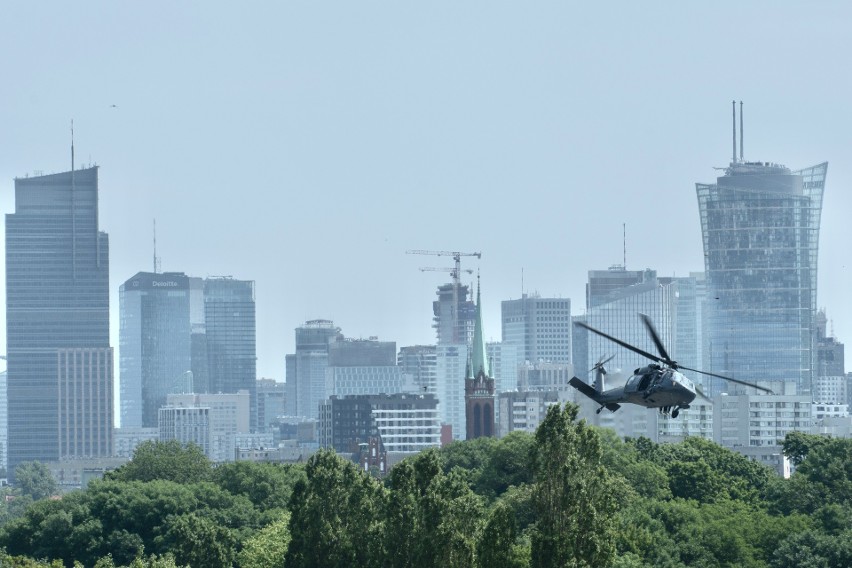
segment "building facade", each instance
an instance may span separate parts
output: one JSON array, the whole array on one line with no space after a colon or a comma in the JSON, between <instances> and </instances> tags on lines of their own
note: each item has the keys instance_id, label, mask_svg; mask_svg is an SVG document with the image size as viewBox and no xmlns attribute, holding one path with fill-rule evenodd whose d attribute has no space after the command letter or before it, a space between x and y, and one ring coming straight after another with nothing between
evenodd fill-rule
<instances>
[{"instance_id":1,"label":"building facade","mask_svg":"<svg viewBox=\"0 0 852 568\"><path fill-rule=\"evenodd\" d=\"M750 382L767 381L783 382L794 381L799 392L810 393L816 368L814 347L817 281L817 261L820 220L827 162L795 172L782 165L760 162L746 162L734 159L714 184L696 184L702 232L709 297L714 298L708 311L709 344L712 371Z\"/></svg>"},{"instance_id":2,"label":"building facade","mask_svg":"<svg viewBox=\"0 0 852 568\"><path fill-rule=\"evenodd\" d=\"M208 392L233 394L244 390L250 393L251 408L256 408L256 321L254 287L254 282L234 279L230 277L215 277L204 280L204 306L209 384ZM257 415L251 413L251 430L255 431L257 427Z\"/></svg>"},{"instance_id":3,"label":"building facade","mask_svg":"<svg viewBox=\"0 0 852 568\"><path fill-rule=\"evenodd\" d=\"M541 362L568 364L572 362L572 344L571 307L570 300L565 298L543 298L536 294L532 295L523 294L520 299L503 301L501 307L502 329L502 343L521 346L522 350L522 362L536 363Z\"/></svg>"},{"instance_id":4,"label":"building facade","mask_svg":"<svg viewBox=\"0 0 852 568\"><path fill-rule=\"evenodd\" d=\"M109 456L112 450L113 421L111 348L109 344L109 237L98 228L98 167L71 172L15 179L15 212L6 216L6 283L8 410L8 457L10 472L22 461L56 461L70 456L65 452L86 452L85 457ZM76 353L96 353L104 363L96 372L82 366L87 359ZM78 411L84 408L91 413L87 420L77 421L72 435L65 429L74 422L74 403ZM84 382L95 390L74 391L74 386ZM86 444L66 443L68 434ZM76 396L69 411L67 404L69 395Z\"/></svg>"},{"instance_id":5,"label":"building facade","mask_svg":"<svg viewBox=\"0 0 852 568\"><path fill-rule=\"evenodd\" d=\"M319 404L328 397L326 386L326 372L329 362L329 345L339 340L343 340L343 336L339 327L335 327L332 320L309 320L295 330L295 353L286 355L286 407L288 416L318 419Z\"/></svg>"},{"instance_id":6,"label":"building facade","mask_svg":"<svg viewBox=\"0 0 852 568\"><path fill-rule=\"evenodd\" d=\"M120 323L119 360L120 378L120 414L122 428L150 428L158 426L158 409L165 405L168 393L195 392L195 384L186 385L188 378L192 378L192 363L189 278L183 273L156 273L140 272L122 284L119 290Z\"/></svg>"},{"instance_id":7,"label":"building facade","mask_svg":"<svg viewBox=\"0 0 852 568\"><path fill-rule=\"evenodd\" d=\"M173 428L168 422L164 427L162 420L191 418L197 422L176 423L174 427L176 433L179 424L183 427L194 426L203 424L203 413L195 415L171 412L175 409L180 410L194 409L206 411L206 421L208 432L205 453L213 462L226 462L235 460L238 436L250 434L250 393L246 390L235 393L195 394L170 394L167 398L167 406L161 409L160 417L161 439L171 439L163 437L162 428ZM186 441L178 437L181 442Z\"/></svg>"}]
</instances>

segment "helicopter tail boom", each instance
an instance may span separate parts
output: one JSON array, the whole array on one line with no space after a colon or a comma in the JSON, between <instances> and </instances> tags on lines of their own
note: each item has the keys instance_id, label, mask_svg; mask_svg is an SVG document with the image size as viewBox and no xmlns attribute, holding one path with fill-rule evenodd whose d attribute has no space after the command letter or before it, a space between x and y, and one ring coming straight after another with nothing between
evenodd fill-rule
<instances>
[{"instance_id":1,"label":"helicopter tail boom","mask_svg":"<svg viewBox=\"0 0 852 568\"><path fill-rule=\"evenodd\" d=\"M620 408L619 404L611 402L604 402L601 397L601 392L595 389L577 377L573 377L569 382L569 384L578 390L583 394L613 412Z\"/></svg>"}]
</instances>

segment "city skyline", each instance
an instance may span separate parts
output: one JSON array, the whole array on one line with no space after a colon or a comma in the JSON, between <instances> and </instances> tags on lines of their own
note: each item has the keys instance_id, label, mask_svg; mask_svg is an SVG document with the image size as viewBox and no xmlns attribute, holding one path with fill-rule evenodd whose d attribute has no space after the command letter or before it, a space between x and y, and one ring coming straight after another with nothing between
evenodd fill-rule
<instances>
[{"instance_id":1,"label":"city skyline","mask_svg":"<svg viewBox=\"0 0 852 568\"><path fill-rule=\"evenodd\" d=\"M118 290L120 283L153 265L152 219L157 218L157 246L163 269L201 276L223 274L257 282L257 376L284 380L284 355L292 350L292 330L307 320L329 319L353 337L379 336L400 346L434 343L431 304L446 275L419 272L421 266L451 267L451 259L405 256L407 249L482 251L482 260L463 259L463 267L482 271L485 339L500 339L500 302L533 293L572 300L575 314L582 313L586 273L624 262L623 223L626 227L626 268L682 276L705 269L694 182L711 183L729 159L731 98L745 101L745 159L781 162L791 167L828 161L833 165L821 226L817 307L824 307L837 337L848 342L852 331L852 307L846 300L848 223L852 118L844 111L852 86L842 72L850 45L844 25L851 8L833 2L803 16L800 4L777 3L771 11L732 2L706 6L622 6L616 19L604 8L545 3L537 7L439 5L386 9L341 5L323 13L311 7L267 6L236 12L224 4L164 7L160 10L95 3L96 11L55 4L37 10L22 4L5 8L12 27L0 42L7 54L39 37L38 45L0 63L0 73L16 85L0 95L0 120L7 136L0 138L0 209L12 212L14 178L70 169L70 119L74 119L78 164L100 163L100 226L110 234L110 344L118 346ZM694 42L694 26L698 25L749 40L747 58L740 42ZM98 29L98 42L79 39L80 29ZM795 21L793 39L775 32ZM797 72L820 77L820 90Z\"/></svg>"}]
</instances>

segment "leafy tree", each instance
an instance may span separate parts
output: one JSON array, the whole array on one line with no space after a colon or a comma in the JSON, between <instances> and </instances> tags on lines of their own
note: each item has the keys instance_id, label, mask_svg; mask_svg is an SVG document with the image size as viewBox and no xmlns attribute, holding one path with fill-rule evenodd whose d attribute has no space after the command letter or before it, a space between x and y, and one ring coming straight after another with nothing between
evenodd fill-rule
<instances>
[{"instance_id":1,"label":"leafy tree","mask_svg":"<svg viewBox=\"0 0 852 568\"><path fill-rule=\"evenodd\" d=\"M290 514L285 512L280 518L262 529L256 534L245 542L243 549L238 553L237 564L242 568L284 568L284 562L290 540L289 526Z\"/></svg>"},{"instance_id":2,"label":"leafy tree","mask_svg":"<svg viewBox=\"0 0 852 568\"><path fill-rule=\"evenodd\" d=\"M221 526L209 519L192 513L169 517L164 527L164 534L157 539L160 548L174 554L177 563L206 568L228 568L232 565L235 558L236 540L228 528Z\"/></svg>"},{"instance_id":3,"label":"leafy tree","mask_svg":"<svg viewBox=\"0 0 852 568\"><path fill-rule=\"evenodd\" d=\"M218 465L212 472L211 478L214 483L233 494L246 496L254 506L265 511L269 511L286 508L296 482L305 478L304 467L300 465L284 465L239 461Z\"/></svg>"},{"instance_id":4,"label":"leafy tree","mask_svg":"<svg viewBox=\"0 0 852 568\"><path fill-rule=\"evenodd\" d=\"M383 555L381 549L382 529L379 511L384 508L385 492L378 481L361 471L352 463L336 455L333 450L321 450L309 458L306 468L306 480L298 482L294 488L290 506L291 512L289 527L291 538L285 564L289 567L342 567L375 565Z\"/></svg>"},{"instance_id":5,"label":"leafy tree","mask_svg":"<svg viewBox=\"0 0 852 568\"><path fill-rule=\"evenodd\" d=\"M143 481L164 480L179 483L193 483L209 479L211 471L210 461L199 446L191 443L185 445L176 440L162 441L146 441L137 446L131 461L105 475L105 478L120 481Z\"/></svg>"},{"instance_id":6,"label":"leafy tree","mask_svg":"<svg viewBox=\"0 0 852 568\"><path fill-rule=\"evenodd\" d=\"M521 568L529 566L529 555L527 550L517 544L518 530L514 512L507 504L500 502L492 510L477 546L477 565L483 568Z\"/></svg>"},{"instance_id":7,"label":"leafy tree","mask_svg":"<svg viewBox=\"0 0 852 568\"><path fill-rule=\"evenodd\" d=\"M780 545L772 558L771 567L776 568L847 568L852 565L852 530L848 530L836 536L825 535L812 531L808 531L792 535Z\"/></svg>"},{"instance_id":8,"label":"leafy tree","mask_svg":"<svg viewBox=\"0 0 852 568\"><path fill-rule=\"evenodd\" d=\"M585 567L603 567L612 565L615 555L615 515L617 511L617 493L623 490L602 464L602 451L598 434L583 421L575 422L579 407L569 403L562 407L554 405L549 408L545 419L536 431L533 467L535 472L535 500L537 516L537 528L532 534L532 565L538 567L558 566Z\"/></svg>"},{"instance_id":9,"label":"leafy tree","mask_svg":"<svg viewBox=\"0 0 852 568\"><path fill-rule=\"evenodd\" d=\"M810 451L825 444L828 439L822 436L804 433L804 432L795 431L787 434L783 442L782 447L784 455L788 457L793 464L797 466L805 459Z\"/></svg>"},{"instance_id":10,"label":"leafy tree","mask_svg":"<svg viewBox=\"0 0 852 568\"><path fill-rule=\"evenodd\" d=\"M53 495L57 494L58 487L56 482L47 466L40 462L34 461L20 463L15 469L15 483L20 489L22 494L30 497L35 500L47 498Z\"/></svg>"}]
</instances>

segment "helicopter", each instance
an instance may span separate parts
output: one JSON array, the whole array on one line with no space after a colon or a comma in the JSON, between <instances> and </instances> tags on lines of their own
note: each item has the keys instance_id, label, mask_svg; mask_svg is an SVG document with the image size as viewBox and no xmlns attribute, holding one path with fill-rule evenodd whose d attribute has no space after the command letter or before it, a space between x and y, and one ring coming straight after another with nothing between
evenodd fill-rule
<instances>
[{"instance_id":1,"label":"helicopter","mask_svg":"<svg viewBox=\"0 0 852 568\"><path fill-rule=\"evenodd\" d=\"M677 370L682 369L722 379L731 382L747 386L772 394L772 390L754 384L729 377L683 366L670 358L649 316L643 314L639 314L660 355L654 355L594 328L582 322L575 322L575 324L649 359L653 362L643 367L637 368L623 386L603 391L603 377L607 373L603 365L615 356L605 360L601 358L591 370L597 370L594 388L575 376L569 381L570 385L600 405L596 412L599 413L605 408L613 412L619 409L621 404L628 403L651 408L658 408L662 415L677 418L680 410L690 408L690 403L698 396L712 403L691 380Z\"/></svg>"}]
</instances>

